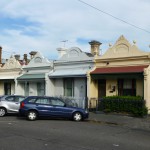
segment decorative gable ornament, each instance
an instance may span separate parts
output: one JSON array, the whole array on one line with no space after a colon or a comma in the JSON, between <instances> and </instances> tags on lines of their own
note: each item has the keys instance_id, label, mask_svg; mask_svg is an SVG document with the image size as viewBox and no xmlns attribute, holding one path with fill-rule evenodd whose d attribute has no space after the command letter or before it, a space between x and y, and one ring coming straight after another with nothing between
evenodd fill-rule
<instances>
[{"instance_id":1,"label":"decorative gable ornament","mask_svg":"<svg viewBox=\"0 0 150 150\"><path fill-rule=\"evenodd\" d=\"M2 68L3 69L8 69L21 68L21 65L18 60L15 60L17 59L13 56L11 56L10 59L8 59Z\"/></svg>"},{"instance_id":2,"label":"decorative gable ornament","mask_svg":"<svg viewBox=\"0 0 150 150\"><path fill-rule=\"evenodd\" d=\"M138 48L135 44L134 42L132 46L127 39L122 35L122 36L119 37L119 38L114 45L109 47L109 48L105 53L105 54L100 57L100 59L109 58L118 58L129 57L140 56L147 55L150 53L142 51L139 49Z\"/></svg>"}]
</instances>

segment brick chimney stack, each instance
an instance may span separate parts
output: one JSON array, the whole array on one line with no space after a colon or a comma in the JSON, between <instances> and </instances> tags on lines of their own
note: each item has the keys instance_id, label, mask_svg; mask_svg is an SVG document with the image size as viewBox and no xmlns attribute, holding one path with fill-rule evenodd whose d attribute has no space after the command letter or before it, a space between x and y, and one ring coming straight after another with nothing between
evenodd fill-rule
<instances>
[{"instance_id":1,"label":"brick chimney stack","mask_svg":"<svg viewBox=\"0 0 150 150\"><path fill-rule=\"evenodd\" d=\"M27 58L27 54L24 54L24 59L26 65L28 62Z\"/></svg>"},{"instance_id":2,"label":"brick chimney stack","mask_svg":"<svg viewBox=\"0 0 150 150\"><path fill-rule=\"evenodd\" d=\"M0 64L2 64L2 47L0 45Z\"/></svg>"},{"instance_id":3,"label":"brick chimney stack","mask_svg":"<svg viewBox=\"0 0 150 150\"><path fill-rule=\"evenodd\" d=\"M91 46L91 54L93 54L95 56L99 56L99 50L101 44L103 44L97 41L93 40L90 42L89 43Z\"/></svg>"}]
</instances>

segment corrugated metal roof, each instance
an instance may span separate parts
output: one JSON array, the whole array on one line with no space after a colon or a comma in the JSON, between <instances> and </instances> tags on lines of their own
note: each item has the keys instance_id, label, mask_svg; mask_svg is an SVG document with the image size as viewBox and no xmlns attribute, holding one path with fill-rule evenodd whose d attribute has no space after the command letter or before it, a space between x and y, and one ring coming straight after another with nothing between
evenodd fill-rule
<instances>
[{"instance_id":1,"label":"corrugated metal roof","mask_svg":"<svg viewBox=\"0 0 150 150\"><path fill-rule=\"evenodd\" d=\"M74 69L67 69L61 70L63 69L57 70L49 74L50 79L51 78L55 78L68 77L83 77L84 76L85 77L88 70L85 68L81 69L83 68L78 68Z\"/></svg>"},{"instance_id":2,"label":"corrugated metal roof","mask_svg":"<svg viewBox=\"0 0 150 150\"><path fill-rule=\"evenodd\" d=\"M44 73L42 74L24 74L16 79L19 80L32 80L37 79L35 80L40 79L45 79L45 74Z\"/></svg>"}]
</instances>

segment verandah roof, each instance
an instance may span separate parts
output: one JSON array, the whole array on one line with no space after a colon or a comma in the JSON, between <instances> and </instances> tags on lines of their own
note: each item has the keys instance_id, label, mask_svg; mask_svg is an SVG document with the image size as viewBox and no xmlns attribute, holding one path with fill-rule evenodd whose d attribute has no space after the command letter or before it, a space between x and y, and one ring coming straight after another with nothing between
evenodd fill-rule
<instances>
[{"instance_id":1,"label":"verandah roof","mask_svg":"<svg viewBox=\"0 0 150 150\"><path fill-rule=\"evenodd\" d=\"M74 69L67 69L61 70L63 69L57 70L56 70L53 72L49 74L49 78L57 78L72 77L86 77L87 72L87 68L78 68Z\"/></svg>"},{"instance_id":2,"label":"verandah roof","mask_svg":"<svg viewBox=\"0 0 150 150\"><path fill-rule=\"evenodd\" d=\"M131 66L117 67L97 68L93 71L90 73L92 77L92 78L96 79L109 78L125 78L123 77L128 78L139 78L143 77L143 72L145 67L146 68L149 66L147 65L144 65L140 66Z\"/></svg>"},{"instance_id":3,"label":"verandah roof","mask_svg":"<svg viewBox=\"0 0 150 150\"><path fill-rule=\"evenodd\" d=\"M44 73L42 74L24 74L21 76L16 79L20 81L33 80L44 80L45 78L45 74Z\"/></svg>"}]
</instances>

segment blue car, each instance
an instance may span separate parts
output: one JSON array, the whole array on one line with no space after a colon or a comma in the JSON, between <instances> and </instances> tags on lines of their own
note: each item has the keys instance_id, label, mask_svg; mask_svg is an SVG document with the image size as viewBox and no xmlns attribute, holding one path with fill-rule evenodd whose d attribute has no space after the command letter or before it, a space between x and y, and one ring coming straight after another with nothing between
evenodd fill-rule
<instances>
[{"instance_id":1,"label":"blue car","mask_svg":"<svg viewBox=\"0 0 150 150\"><path fill-rule=\"evenodd\" d=\"M56 97L40 96L30 96L26 98L20 103L20 105L19 114L22 116L26 116L28 120L32 121L37 119L39 117L50 117L67 118L71 119L75 121L80 121L88 118L89 114L87 110L81 108L70 106L62 100L61 99Z\"/></svg>"}]
</instances>

